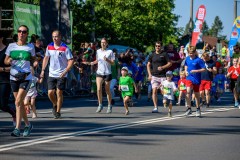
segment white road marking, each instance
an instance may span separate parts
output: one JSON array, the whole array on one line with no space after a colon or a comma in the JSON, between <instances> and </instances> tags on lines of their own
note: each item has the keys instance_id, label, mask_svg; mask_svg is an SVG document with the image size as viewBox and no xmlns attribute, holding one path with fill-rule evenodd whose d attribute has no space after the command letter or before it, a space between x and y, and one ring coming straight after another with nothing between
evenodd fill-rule
<instances>
[{"instance_id":1,"label":"white road marking","mask_svg":"<svg viewBox=\"0 0 240 160\"><path fill-rule=\"evenodd\" d=\"M49 112L49 110L47 111L36 112L39 114L43 114L52 113L51 109ZM62 109L61 112L65 112L70 111L73 109Z\"/></svg>"},{"instance_id":2,"label":"white road marking","mask_svg":"<svg viewBox=\"0 0 240 160\"><path fill-rule=\"evenodd\" d=\"M0 152L11 150L18 148L21 148L29 146L34 146L32 145L47 143L55 141L64 139L68 139L74 137L93 134L109 131L124 128L132 127L141 125L154 123L172 120L183 118L185 118L184 114L180 114L182 115L177 115L170 118L171 117L165 117L152 119L139 121L129 123L121 124L110 126L103 127L92 129L81 131L74 132L70 133L62 134L54 136L50 136L36 139L19 142L4 145L0 145ZM202 112L202 115L213 113L217 111L227 111L235 109L236 108L219 108L217 109L207 110L204 112ZM196 115L192 113L191 117Z\"/></svg>"}]
</instances>

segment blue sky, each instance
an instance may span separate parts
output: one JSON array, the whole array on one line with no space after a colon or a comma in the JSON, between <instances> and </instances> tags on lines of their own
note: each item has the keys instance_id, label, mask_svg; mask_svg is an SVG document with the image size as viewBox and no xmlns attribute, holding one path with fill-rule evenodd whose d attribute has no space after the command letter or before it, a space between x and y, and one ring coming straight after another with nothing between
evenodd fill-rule
<instances>
[{"instance_id":1,"label":"blue sky","mask_svg":"<svg viewBox=\"0 0 240 160\"><path fill-rule=\"evenodd\" d=\"M227 35L228 39L229 39L234 19L234 0L194 0L193 16L193 20L195 20L196 14L196 12L198 8L201 4L205 5L206 9L206 15L205 19L209 27L209 29L212 25L215 17L218 15L223 23L224 28L222 32L220 33L223 35ZM184 29L186 25L189 21L190 17L190 6L191 0L175 0L175 6L174 13L181 16L179 19L178 23L178 27L184 27ZM236 4L238 4L238 11L237 15L240 15L240 1Z\"/></svg>"}]
</instances>

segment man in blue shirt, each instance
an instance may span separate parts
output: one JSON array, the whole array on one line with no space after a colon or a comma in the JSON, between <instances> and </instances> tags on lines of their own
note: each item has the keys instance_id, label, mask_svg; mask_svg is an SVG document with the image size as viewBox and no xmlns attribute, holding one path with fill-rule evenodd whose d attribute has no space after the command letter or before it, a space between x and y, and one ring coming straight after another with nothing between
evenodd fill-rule
<instances>
[{"instance_id":1,"label":"man in blue shirt","mask_svg":"<svg viewBox=\"0 0 240 160\"><path fill-rule=\"evenodd\" d=\"M191 114L192 112L190 102L191 97L191 93L192 89L194 92L196 103L196 108L197 108L196 112L196 116L199 117L201 116L201 113L199 105L200 100L199 87L199 86L201 82L201 72L204 72L205 70L205 66L204 61L197 56L196 48L193 46L189 46L188 51L189 56L186 59L185 64L186 80L187 93L186 96L187 106L188 108L185 114L187 116Z\"/></svg>"}]
</instances>

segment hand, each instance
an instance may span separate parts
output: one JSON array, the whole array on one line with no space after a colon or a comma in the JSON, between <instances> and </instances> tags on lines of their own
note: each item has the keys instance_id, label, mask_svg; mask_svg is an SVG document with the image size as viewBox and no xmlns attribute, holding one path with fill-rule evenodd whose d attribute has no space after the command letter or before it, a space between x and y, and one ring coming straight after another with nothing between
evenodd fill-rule
<instances>
[{"instance_id":1,"label":"hand","mask_svg":"<svg viewBox=\"0 0 240 160\"><path fill-rule=\"evenodd\" d=\"M190 73L192 73L192 74L197 72L195 71L197 70L191 70Z\"/></svg>"},{"instance_id":2,"label":"hand","mask_svg":"<svg viewBox=\"0 0 240 160\"><path fill-rule=\"evenodd\" d=\"M214 71L212 70L214 69L208 68L206 69L210 72Z\"/></svg>"},{"instance_id":3,"label":"hand","mask_svg":"<svg viewBox=\"0 0 240 160\"><path fill-rule=\"evenodd\" d=\"M149 81L151 81L152 75L149 75L148 78Z\"/></svg>"},{"instance_id":4,"label":"hand","mask_svg":"<svg viewBox=\"0 0 240 160\"><path fill-rule=\"evenodd\" d=\"M12 58L9 58L7 61L7 62L10 66L12 62Z\"/></svg>"},{"instance_id":5,"label":"hand","mask_svg":"<svg viewBox=\"0 0 240 160\"><path fill-rule=\"evenodd\" d=\"M161 71L164 69L160 66L159 68L158 66L158 70Z\"/></svg>"},{"instance_id":6,"label":"hand","mask_svg":"<svg viewBox=\"0 0 240 160\"><path fill-rule=\"evenodd\" d=\"M103 58L106 62L108 60L105 55Z\"/></svg>"},{"instance_id":7,"label":"hand","mask_svg":"<svg viewBox=\"0 0 240 160\"><path fill-rule=\"evenodd\" d=\"M65 71L60 75L60 78L66 77L64 76L68 73Z\"/></svg>"},{"instance_id":8,"label":"hand","mask_svg":"<svg viewBox=\"0 0 240 160\"><path fill-rule=\"evenodd\" d=\"M40 78L44 78L44 70L42 70L40 76Z\"/></svg>"},{"instance_id":9,"label":"hand","mask_svg":"<svg viewBox=\"0 0 240 160\"><path fill-rule=\"evenodd\" d=\"M135 89L135 93L138 93L138 89L136 87Z\"/></svg>"},{"instance_id":10,"label":"hand","mask_svg":"<svg viewBox=\"0 0 240 160\"><path fill-rule=\"evenodd\" d=\"M34 61L33 66L34 67L36 68L38 65L38 61Z\"/></svg>"}]
</instances>

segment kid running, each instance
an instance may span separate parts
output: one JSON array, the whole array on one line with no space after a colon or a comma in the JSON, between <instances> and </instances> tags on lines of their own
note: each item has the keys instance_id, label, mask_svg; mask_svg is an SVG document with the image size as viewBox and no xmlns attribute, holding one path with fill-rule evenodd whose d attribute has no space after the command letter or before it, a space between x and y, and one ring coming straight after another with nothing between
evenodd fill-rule
<instances>
[{"instance_id":1,"label":"kid running","mask_svg":"<svg viewBox=\"0 0 240 160\"><path fill-rule=\"evenodd\" d=\"M123 67L121 70L121 72L122 76L120 77L119 84L119 91L123 92L122 93L123 101L125 109L126 110L125 115L128 115L129 113L128 105L128 101L129 101L133 94L133 85L135 89L136 94L137 93L137 89L136 85L133 80L129 75L128 77L128 69L127 67Z\"/></svg>"}]
</instances>

